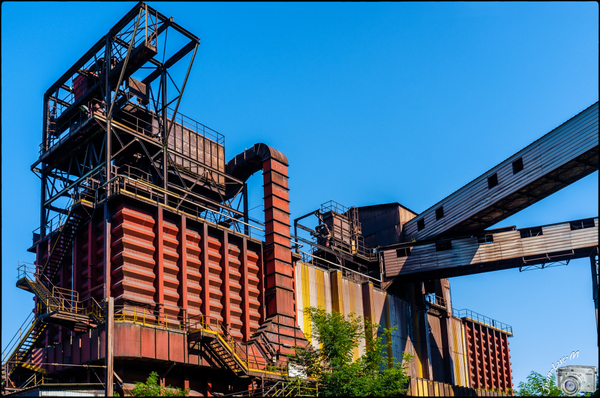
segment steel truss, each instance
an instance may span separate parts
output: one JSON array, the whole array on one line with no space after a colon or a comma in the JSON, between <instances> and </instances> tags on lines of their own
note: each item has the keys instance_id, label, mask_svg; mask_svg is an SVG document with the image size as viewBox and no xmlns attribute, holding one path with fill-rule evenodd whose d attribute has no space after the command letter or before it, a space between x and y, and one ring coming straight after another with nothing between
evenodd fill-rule
<instances>
[{"instance_id":1,"label":"steel truss","mask_svg":"<svg viewBox=\"0 0 600 398\"><path fill-rule=\"evenodd\" d=\"M250 222L244 199L246 188L244 181L225 174L224 153L224 137L215 131L178 113L179 108L199 44L198 38L147 4L139 3L47 90L44 96L44 126L39 158L30 168L42 180L40 226L34 233L34 241L47 238L63 226L73 205L83 203L96 207L121 190L124 181L138 181L138 188L145 184L152 197L179 212L193 204L198 217L248 233ZM184 133L198 135L220 157L216 164L184 154L176 140ZM188 63L184 79L176 82L170 71L173 66L186 59Z\"/></svg>"}]
</instances>

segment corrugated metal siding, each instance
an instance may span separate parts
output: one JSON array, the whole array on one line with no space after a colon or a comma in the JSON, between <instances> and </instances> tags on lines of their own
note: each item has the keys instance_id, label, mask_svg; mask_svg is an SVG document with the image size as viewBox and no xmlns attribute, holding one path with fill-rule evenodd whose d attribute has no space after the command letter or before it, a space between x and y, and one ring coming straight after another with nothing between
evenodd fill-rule
<instances>
[{"instance_id":1,"label":"corrugated metal siding","mask_svg":"<svg viewBox=\"0 0 600 398\"><path fill-rule=\"evenodd\" d=\"M412 247L411 256L403 257L397 257L395 249L384 251L385 277L392 277L397 275L477 264L482 264L496 261L516 259L529 256L544 256L551 253L596 247L598 242L598 218L594 219L595 227L574 230L570 230L570 223L555 224L541 227L544 235L522 238L519 230L503 232L493 234L494 243L479 244L476 237L457 239L452 240L452 250L436 251L436 244L430 244Z\"/></svg>"},{"instance_id":2,"label":"corrugated metal siding","mask_svg":"<svg viewBox=\"0 0 600 398\"><path fill-rule=\"evenodd\" d=\"M477 178L449 196L428 209L415 218L404 225L405 240L422 239L438 235L474 216L481 211L489 207L493 204L524 187L548 173L580 155L598 146L598 102L581 113ZM524 166L523 171L513 174L512 163L522 156ZM496 172L498 177L498 186L489 189L487 178ZM444 217L437 221L435 212L442 205L444 210ZM425 228L419 231L416 222L422 219L425 221ZM493 225L502 219L490 220L489 225Z\"/></svg>"},{"instance_id":3,"label":"corrugated metal siding","mask_svg":"<svg viewBox=\"0 0 600 398\"><path fill-rule=\"evenodd\" d=\"M453 384L464 387L468 387L468 372L464 348L463 326L461 320L457 318L451 317L448 320L450 327L449 344L451 359L453 367Z\"/></svg>"},{"instance_id":4,"label":"corrugated metal siding","mask_svg":"<svg viewBox=\"0 0 600 398\"><path fill-rule=\"evenodd\" d=\"M508 394L504 393L494 392L476 389L428 380L416 377L411 377L409 385L409 390L407 394L409 396L432 397L430 396L439 397L457 396L466 397L476 397L483 396L498 397L507 396Z\"/></svg>"},{"instance_id":5,"label":"corrugated metal siding","mask_svg":"<svg viewBox=\"0 0 600 398\"><path fill-rule=\"evenodd\" d=\"M261 245L213 226L209 226L165 212L160 216L158 210L150 211L132 204L121 203L115 210L112 220L112 274L111 278L112 294L115 298L116 308L129 307L123 312L132 313L132 307L146 308L145 316L151 321L155 315L154 310L160 304L168 320L183 320L184 312L190 317L206 316L213 326L227 318L233 337L246 340L259 326L263 311L261 292ZM78 238L80 249L76 259L75 269L81 270L80 291L81 297L92 295L97 301L102 293L103 273L103 246L102 221L92 222ZM203 241L205 226L207 231L207 240ZM88 275L92 277L90 282L86 281ZM247 247L243 255L244 241ZM160 280L160 267L163 274Z\"/></svg>"}]
</instances>

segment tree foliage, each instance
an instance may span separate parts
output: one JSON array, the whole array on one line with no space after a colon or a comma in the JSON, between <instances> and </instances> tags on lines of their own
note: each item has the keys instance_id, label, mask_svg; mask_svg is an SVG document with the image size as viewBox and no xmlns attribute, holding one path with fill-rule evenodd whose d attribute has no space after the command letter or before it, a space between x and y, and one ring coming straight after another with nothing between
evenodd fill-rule
<instances>
[{"instance_id":1,"label":"tree foliage","mask_svg":"<svg viewBox=\"0 0 600 398\"><path fill-rule=\"evenodd\" d=\"M184 389L176 388L169 386L162 386L158 384L158 374L155 372L151 372L146 382L147 383L136 382L133 390L132 391L132 395L137 397L160 396L187 396L189 393L189 389Z\"/></svg>"},{"instance_id":2,"label":"tree foliage","mask_svg":"<svg viewBox=\"0 0 600 398\"><path fill-rule=\"evenodd\" d=\"M556 375L553 373L550 379L549 379L534 371L532 371L527 377L527 382L520 382L515 392L517 396L564 396L563 392L556 386Z\"/></svg>"},{"instance_id":3,"label":"tree foliage","mask_svg":"<svg viewBox=\"0 0 600 398\"><path fill-rule=\"evenodd\" d=\"M376 336L379 325L365 325L363 318L351 313L347 318L336 312L328 313L324 310L315 308L307 309L310 314L313 336L317 339L320 348L315 348L310 344L305 347L296 347L296 356L290 359L299 365L306 366L308 377L318 380L319 386L319 396L397 396L406 393L408 382L406 367L411 358L407 353L401 363L387 357L387 349L391 347L391 334L395 329L383 329L383 335ZM366 353L353 363L353 350L359 346L360 337L366 337Z\"/></svg>"}]
</instances>

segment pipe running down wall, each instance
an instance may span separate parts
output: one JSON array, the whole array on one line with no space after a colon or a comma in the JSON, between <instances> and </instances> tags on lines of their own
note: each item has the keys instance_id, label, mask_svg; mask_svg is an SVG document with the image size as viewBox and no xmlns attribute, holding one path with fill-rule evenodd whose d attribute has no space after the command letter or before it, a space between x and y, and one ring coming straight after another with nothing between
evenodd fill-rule
<instances>
[{"instance_id":1,"label":"pipe running down wall","mask_svg":"<svg viewBox=\"0 0 600 398\"><path fill-rule=\"evenodd\" d=\"M263 176L265 224L264 266L266 321L261 328L273 345L278 347L278 354L283 355L293 352L293 346L306 343L304 335L298 325L296 314L295 281L295 271L292 261L290 231L289 190L287 169L288 163L286 156L282 153L262 143L258 143L251 148L236 156L227 165L227 171L230 175L245 181L254 173L262 169Z\"/></svg>"}]
</instances>

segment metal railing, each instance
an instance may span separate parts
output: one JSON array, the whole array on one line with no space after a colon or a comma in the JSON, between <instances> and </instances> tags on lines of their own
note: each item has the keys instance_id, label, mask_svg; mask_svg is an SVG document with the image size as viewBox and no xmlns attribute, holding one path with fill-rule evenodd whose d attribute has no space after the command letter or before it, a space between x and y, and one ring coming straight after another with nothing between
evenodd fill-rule
<instances>
[{"instance_id":1,"label":"metal railing","mask_svg":"<svg viewBox=\"0 0 600 398\"><path fill-rule=\"evenodd\" d=\"M35 265L21 261L19 261L18 268L17 280L26 279L32 283L32 288L37 291L33 292L38 296L38 301L36 310L38 315L45 312L60 311L68 312L74 314L89 316L93 315L98 318L102 317L102 308L98 302L92 297L83 300L79 300L79 293L73 290L56 286L49 281L46 275L37 271ZM50 296L44 297L46 295L42 290L46 289ZM40 284L41 286L37 286L34 284Z\"/></svg>"},{"instance_id":2,"label":"metal railing","mask_svg":"<svg viewBox=\"0 0 600 398\"><path fill-rule=\"evenodd\" d=\"M198 122L193 119L182 114L178 111L173 120L174 109L170 108L167 108L167 118L184 127L185 128L193 131L200 135L213 141L220 145L224 145L225 141L224 135Z\"/></svg>"},{"instance_id":3,"label":"metal railing","mask_svg":"<svg viewBox=\"0 0 600 398\"><path fill-rule=\"evenodd\" d=\"M13 337L7 344L3 350L2 355L2 366L6 366L5 365L8 359L12 354L16 348L21 342L23 339L23 337L27 335L33 326L35 322L35 313L31 312Z\"/></svg>"},{"instance_id":4,"label":"metal railing","mask_svg":"<svg viewBox=\"0 0 600 398\"><path fill-rule=\"evenodd\" d=\"M484 325L504 331L512 336L513 334L513 330L511 326L488 317L477 313L468 309L460 309L462 310L453 309L453 316L463 319L468 319L480 323Z\"/></svg>"},{"instance_id":5,"label":"metal railing","mask_svg":"<svg viewBox=\"0 0 600 398\"><path fill-rule=\"evenodd\" d=\"M439 306L446 307L446 304L444 298L433 293L432 293L424 295L425 299L425 300L429 303Z\"/></svg>"}]
</instances>

